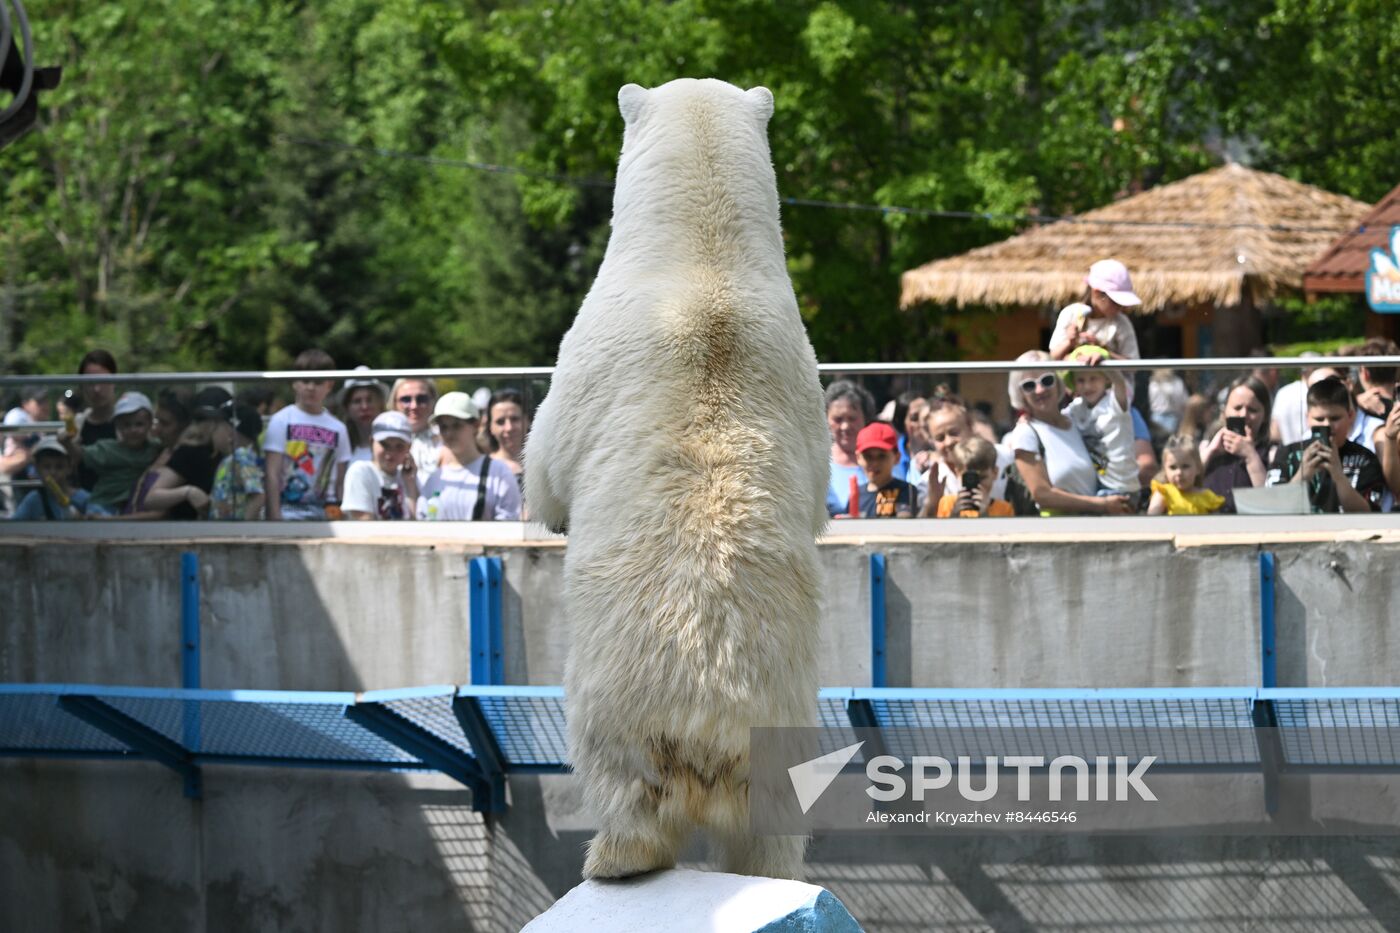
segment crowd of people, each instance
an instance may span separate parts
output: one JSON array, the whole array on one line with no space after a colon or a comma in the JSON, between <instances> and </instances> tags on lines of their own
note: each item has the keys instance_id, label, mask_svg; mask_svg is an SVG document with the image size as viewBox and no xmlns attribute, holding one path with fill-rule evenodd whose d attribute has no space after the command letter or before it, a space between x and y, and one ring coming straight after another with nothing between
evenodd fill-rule
<instances>
[{"instance_id":1,"label":"crowd of people","mask_svg":"<svg viewBox=\"0 0 1400 933\"><path fill-rule=\"evenodd\" d=\"M400 379L391 386L367 376L348 380L337 393L333 380L308 378L292 381L290 404L280 404L275 390L257 386L234 395L222 387L207 386L192 394L179 388L157 392L154 400L139 391L116 392L114 383L90 382L58 399L59 431L26 433L23 425L47 422L52 411L44 388L25 388L4 421L15 429L6 432L0 468L0 508L13 519L30 521L78 518L144 520L519 520L523 518L524 442L529 423L524 395L515 389L440 394L432 380ZM82 358L80 375L118 375L117 363L109 352L96 349ZM337 368L329 354L313 349L298 355L293 369L310 372Z\"/></svg>"},{"instance_id":2,"label":"crowd of people","mask_svg":"<svg viewBox=\"0 0 1400 933\"><path fill-rule=\"evenodd\" d=\"M1279 386L1279 372L1262 352L1253 371L1216 391L1192 391L1178 372L1156 369L1141 393L1119 368L1093 369L1104 361L1140 358L1129 308L1140 303L1123 263L1105 259L1089 269L1084 299L1061 310L1047 348L1023 352L1006 385L1013 422L997 425L985 401L970 405L945 386L900 394L877 413L875 398L860 383L839 378L827 388L824 402L832 442L827 507L832 518L968 517L1227 513L1243 510L1240 489L1293 486L1314 512L1392 511L1400 485L1400 408L1395 405L1397 371L1390 367L1341 369L1318 355L1296 381ZM27 521L73 518L267 520L519 520L528 518L523 507L528 401L518 389L439 392L432 379L404 378L389 386L365 373L337 386L329 379L292 380L290 400L263 385L233 394L220 387L117 393L114 382L86 382L56 400L60 431L27 433L23 426L51 419L51 401L43 387L25 388L6 415L0 459L0 515ZM118 375L116 359L103 349L84 355L77 372L86 376ZM1394 341L1374 340L1340 350L1342 356L1400 356ZM298 355L293 369L310 372L336 369L331 356L314 348ZM1061 371L1062 360L1091 368Z\"/></svg>"},{"instance_id":3,"label":"crowd of people","mask_svg":"<svg viewBox=\"0 0 1400 933\"><path fill-rule=\"evenodd\" d=\"M1391 367L1336 368L1321 357L1294 382L1279 387L1279 373L1261 350L1255 370L1215 392L1190 392L1180 373L1154 370L1142 400L1119 369L1059 371L1055 362L1070 361L1092 367L1108 359L1139 359L1129 308L1140 303L1124 264L1106 259L1089 269L1084 300L1061 310L1048 349L1030 349L1016 359L1025 367L1010 373L1006 394L1016 422L1002 431L992 423L989 406L969 405L942 386L928 395L906 391L876 416L874 398L855 382L840 380L827 387L826 408L832 443L827 508L832 517L987 517L1014 515L1212 514L1237 512L1237 490L1295 485L1305 490L1307 507L1316 512L1391 512L1400 486L1400 412L1395 405L1397 371ZM1374 339L1339 350L1341 356L1396 356L1400 350L1392 340Z\"/></svg>"}]
</instances>

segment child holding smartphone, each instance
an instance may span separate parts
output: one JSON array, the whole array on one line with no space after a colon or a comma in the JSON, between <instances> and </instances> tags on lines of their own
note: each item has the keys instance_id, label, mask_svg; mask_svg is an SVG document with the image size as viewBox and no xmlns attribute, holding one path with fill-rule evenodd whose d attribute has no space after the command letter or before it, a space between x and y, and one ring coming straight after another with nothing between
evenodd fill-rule
<instances>
[{"instance_id":1,"label":"child holding smartphone","mask_svg":"<svg viewBox=\"0 0 1400 933\"><path fill-rule=\"evenodd\" d=\"M1005 500L993 498L991 490L998 474L997 465L997 449L982 437L972 436L958 442L954 450L957 461L965 467L961 477L961 488L957 494L945 494L939 500L935 517L1009 517L1015 514L1014 508Z\"/></svg>"},{"instance_id":2,"label":"child holding smartphone","mask_svg":"<svg viewBox=\"0 0 1400 933\"><path fill-rule=\"evenodd\" d=\"M1379 511L1386 482L1378 458L1363 446L1347 439L1354 417L1353 400L1348 386L1338 378L1324 378L1307 390L1307 417L1311 435L1308 439L1281 448L1269 469L1268 485L1277 485L1290 482L1307 484L1309 500L1315 513Z\"/></svg>"}]
</instances>

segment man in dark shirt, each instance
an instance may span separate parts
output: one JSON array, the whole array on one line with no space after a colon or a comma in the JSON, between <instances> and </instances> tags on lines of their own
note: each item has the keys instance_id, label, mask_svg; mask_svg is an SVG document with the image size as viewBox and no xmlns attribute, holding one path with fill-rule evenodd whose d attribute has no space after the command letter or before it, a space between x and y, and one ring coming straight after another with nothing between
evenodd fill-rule
<instances>
[{"instance_id":1,"label":"man in dark shirt","mask_svg":"<svg viewBox=\"0 0 1400 933\"><path fill-rule=\"evenodd\" d=\"M1309 439L1280 448L1270 466L1267 484L1306 483L1313 511L1326 513L1378 511L1386 487L1379 459L1366 448L1346 439L1354 418L1353 400L1348 387L1337 378L1328 378L1315 383L1307 392L1307 419L1314 436Z\"/></svg>"}]
</instances>

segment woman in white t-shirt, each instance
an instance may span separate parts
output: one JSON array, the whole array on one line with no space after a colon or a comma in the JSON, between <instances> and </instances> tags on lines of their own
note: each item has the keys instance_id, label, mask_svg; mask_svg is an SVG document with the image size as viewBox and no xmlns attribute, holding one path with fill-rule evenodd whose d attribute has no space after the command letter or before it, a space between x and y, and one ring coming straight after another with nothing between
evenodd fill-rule
<instances>
[{"instance_id":1,"label":"woman in white t-shirt","mask_svg":"<svg viewBox=\"0 0 1400 933\"><path fill-rule=\"evenodd\" d=\"M530 421L526 413L523 395L518 390L506 388L493 393L486 407L487 415L485 434L492 457L502 461L515 475L523 496L524 483L524 442L529 430Z\"/></svg>"},{"instance_id":2,"label":"woman in white t-shirt","mask_svg":"<svg viewBox=\"0 0 1400 933\"><path fill-rule=\"evenodd\" d=\"M437 400L431 421L439 430L443 446L439 469L423 481L416 516L421 520L473 521L478 520L519 520L521 515L521 496L514 474L505 464L480 453L475 440L480 417L478 408L465 392L449 392Z\"/></svg>"},{"instance_id":3,"label":"woman in white t-shirt","mask_svg":"<svg viewBox=\"0 0 1400 933\"><path fill-rule=\"evenodd\" d=\"M1011 371L1008 383L1008 395L1012 408L1022 413L1021 419L1003 441L1014 451L1016 467L1026 487L1044 514L1090 514L1125 515L1131 512L1127 497L1114 495L1096 496L1098 485L1097 470L1081 435L1061 409L1065 389L1057 373L1046 368ZM1032 349L1018 356L1017 362L1043 363L1051 361L1048 353Z\"/></svg>"},{"instance_id":4,"label":"woman in white t-shirt","mask_svg":"<svg viewBox=\"0 0 1400 933\"><path fill-rule=\"evenodd\" d=\"M418 496L415 463L411 455L412 432L407 418L401 412L382 412L373 419L371 427L373 460L352 462L347 473L342 508L344 515L353 520L401 520L414 518Z\"/></svg>"}]
</instances>

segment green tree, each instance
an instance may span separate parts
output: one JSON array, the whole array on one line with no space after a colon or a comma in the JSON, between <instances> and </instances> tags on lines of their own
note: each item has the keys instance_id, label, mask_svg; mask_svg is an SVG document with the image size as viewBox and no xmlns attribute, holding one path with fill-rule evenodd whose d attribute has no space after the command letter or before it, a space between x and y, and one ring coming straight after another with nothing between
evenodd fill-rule
<instances>
[{"instance_id":1,"label":"green tree","mask_svg":"<svg viewBox=\"0 0 1400 933\"><path fill-rule=\"evenodd\" d=\"M147 368L195 365L210 357L212 327L230 309L229 296L288 259L266 235L242 193L261 170L259 119L270 91L268 54L280 26L275 5L260 11L268 17L226 18L221 4L210 2L167 3L140 0L122 5L53 4L33 13L37 47L60 57L66 69L61 87L45 97L43 125L6 151L7 218L5 259L7 368L69 369L86 346L103 343L130 362Z\"/></svg>"}]
</instances>

